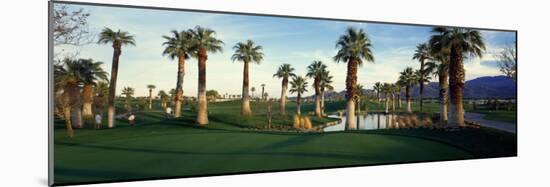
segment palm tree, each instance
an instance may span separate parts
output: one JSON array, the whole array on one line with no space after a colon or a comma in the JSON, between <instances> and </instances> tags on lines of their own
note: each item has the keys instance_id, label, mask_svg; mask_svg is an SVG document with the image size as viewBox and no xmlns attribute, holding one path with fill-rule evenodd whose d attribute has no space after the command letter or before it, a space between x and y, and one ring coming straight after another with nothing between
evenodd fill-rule
<instances>
[{"instance_id":1,"label":"palm tree","mask_svg":"<svg viewBox=\"0 0 550 187\"><path fill-rule=\"evenodd\" d=\"M105 100L105 96L108 95L109 87L109 83L104 81L100 81L102 82L98 82L95 87L95 93L97 94L94 100L95 110L94 110L96 114L100 114L103 115Z\"/></svg>"},{"instance_id":2,"label":"palm tree","mask_svg":"<svg viewBox=\"0 0 550 187\"><path fill-rule=\"evenodd\" d=\"M222 48L223 42L216 38L216 32L210 29L197 26L193 29L191 29L187 32L190 32L192 36L192 56L198 59L198 97L198 107L197 120L196 120L199 125L204 125L208 124L207 100L206 93L206 63L208 56L208 52L213 53L222 52Z\"/></svg>"},{"instance_id":3,"label":"palm tree","mask_svg":"<svg viewBox=\"0 0 550 187\"><path fill-rule=\"evenodd\" d=\"M108 81L108 76L107 72L103 70L104 69L100 66L104 63L100 62L95 62L91 59L80 59L76 61L80 66L80 73L82 77L83 88L82 91L83 100L82 113L82 117L87 121L91 121L93 117L93 113L92 109L94 94L94 86L97 86L96 82L103 81Z\"/></svg>"},{"instance_id":4,"label":"palm tree","mask_svg":"<svg viewBox=\"0 0 550 187\"><path fill-rule=\"evenodd\" d=\"M176 90L172 88L172 90L171 88L169 92L170 96L170 101L171 99L170 104L173 108L174 106L174 105L176 98Z\"/></svg>"},{"instance_id":5,"label":"palm tree","mask_svg":"<svg viewBox=\"0 0 550 187\"><path fill-rule=\"evenodd\" d=\"M357 68L363 64L363 60L366 60L368 62L374 62L374 57L372 53L371 48L372 44L369 38L363 29L358 30L351 27L346 30L346 33L339 38L336 45L338 51L334 58L335 62L343 62L347 63L346 89L347 93L346 95L347 101L346 124L346 129L352 129L356 128L355 121L355 115L353 111L355 111L354 98L356 92L357 76Z\"/></svg>"},{"instance_id":6,"label":"palm tree","mask_svg":"<svg viewBox=\"0 0 550 187\"><path fill-rule=\"evenodd\" d=\"M391 84L391 89L392 105L392 112L395 112L396 100L395 102L396 98L396 94L400 94L400 89L401 89L399 85L395 84Z\"/></svg>"},{"instance_id":7,"label":"palm tree","mask_svg":"<svg viewBox=\"0 0 550 187\"><path fill-rule=\"evenodd\" d=\"M135 92L134 88L130 87L124 87L122 91L122 95L124 95L126 100L125 103L125 107L127 110L127 112L131 112L132 109L131 108L130 102Z\"/></svg>"},{"instance_id":8,"label":"palm tree","mask_svg":"<svg viewBox=\"0 0 550 187\"><path fill-rule=\"evenodd\" d=\"M256 91L255 87L251 87L251 89L250 89L252 93L252 96L250 97L254 98L254 92Z\"/></svg>"},{"instance_id":9,"label":"palm tree","mask_svg":"<svg viewBox=\"0 0 550 187\"><path fill-rule=\"evenodd\" d=\"M397 95L398 104L398 108L402 108L402 101L401 97L402 93L402 88L404 87L404 83L403 83L399 80L395 83Z\"/></svg>"},{"instance_id":10,"label":"palm tree","mask_svg":"<svg viewBox=\"0 0 550 187\"><path fill-rule=\"evenodd\" d=\"M356 97L357 112L360 113L361 111L361 99L363 96L363 92L364 86L361 84L357 84L356 86L357 90Z\"/></svg>"},{"instance_id":11,"label":"palm tree","mask_svg":"<svg viewBox=\"0 0 550 187\"><path fill-rule=\"evenodd\" d=\"M380 99L381 101L380 94L381 90L383 85L379 82L376 82L373 87L373 90L376 91L376 95L378 104L380 104Z\"/></svg>"},{"instance_id":12,"label":"palm tree","mask_svg":"<svg viewBox=\"0 0 550 187\"><path fill-rule=\"evenodd\" d=\"M245 116L251 115L249 100L249 63L253 63L260 64L263 58L262 46L255 44L252 40L248 40L245 42L240 42L236 44L233 48L235 51L231 58L232 61L241 61L244 63L243 74L242 101L241 114ZM263 93L263 87L262 89L262 95Z\"/></svg>"},{"instance_id":13,"label":"palm tree","mask_svg":"<svg viewBox=\"0 0 550 187\"><path fill-rule=\"evenodd\" d=\"M405 92L407 107L407 111L408 113L412 113L411 104L411 92L410 94L411 88L412 86L417 83L418 77L417 79L417 74L415 74L413 69L411 67L407 67L404 71L400 73L399 81L402 82L405 87Z\"/></svg>"},{"instance_id":14,"label":"palm tree","mask_svg":"<svg viewBox=\"0 0 550 187\"><path fill-rule=\"evenodd\" d=\"M325 106L325 91L328 90L332 90L335 88L330 84L334 81L332 81L333 76L330 75L330 71L327 70L326 72L325 70L321 76L320 83L321 90L320 88L321 94L321 112L324 116Z\"/></svg>"},{"instance_id":15,"label":"palm tree","mask_svg":"<svg viewBox=\"0 0 550 187\"><path fill-rule=\"evenodd\" d=\"M264 100L264 90L266 85L264 84L259 85L262 87L261 96L260 97L261 99L259 100Z\"/></svg>"},{"instance_id":16,"label":"palm tree","mask_svg":"<svg viewBox=\"0 0 550 187\"><path fill-rule=\"evenodd\" d=\"M418 81L419 85L420 105L420 111L423 111L423 101L424 83L425 77L429 76L424 70L426 61L431 59L429 46L425 43L422 43L418 45L413 56L413 60L418 60L420 63L420 67L418 76L419 80Z\"/></svg>"},{"instance_id":17,"label":"palm tree","mask_svg":"<svg viewBox=\"0 0 550 187\"><path fill-rule=\"evenodd\" d=\"M135 45L134 36L129 34L128 32L118 30L117 33L111 29L106 27L102 31L99 35L98 44L112 44L113 49L114 49L112 61L111 76L109 89L108 106L108 124L109 128L114 128L115 104L114 104L118 71L119 59L122 52L122 46L127 45Z\"/></svg>"},{"instance_id":18,"label":"palm tree","mask_svg":"<svg viewBox=\"0 0 550 187\"><path fill-rule=\"evenodd\" d=\"M280 103L280 113L283 115L287 114L286 113L286 94L288 87L288 81L289 77L293 77L297 76L292 72L295 70L290 64L282 64L278 69L276 73L272 76L282 79L282 85Z\"/></svg>"},{"instance_id":19,"label":"palm tree","mask_svg":"<svg viewBox=\"0 0 550 187\"><path fill-rule=\"evenodd\" d=\"M155 85L149 84L151 85L147 85L147 87L149 91L149 105L148 107L150 111L152 108L152 100L153 100L152 96L153 98L152 93L153 89L157 88L156 87Z\"/></svg>"},{"instance_id":20,"label":"palm tree","mask_svg":"<svg viewBox=\"0 0 550 187\"><path fill-rule=\"evenodd\" d=\"M162 54L168 56L171 60L178 59L178 66L176 87L176 91L174 99L175 104L174 113L174 117L181 117L181 112L183 96L183 85L185 73L185 60L189 58L191 52L191 48L192 36L189 32L185 31L180 31L172 30L171 32L172 36L168 36L164 35L162 36L166 41L161 45L165 46L164 50Z\"/></svg>"},{"instance_id":21,"label":"palm tree","mask_svg":"<svg viewBox=\"0 0 550 187\"><path fill-rule=\"evenodd\" d=\"M472 57L482 57L482 55L485 50L485 45L484 40L480 32L476 30L464 28L454 28L437 27L432 30L437 34L430 37L430 45L435 53L447 50L450 50L449 73L449 82L451 106L449 112L449 125L458 126L464 126L463 92L465 79L465 74L463 62L463 58L468 55Z\"/></svg>"},{"instance_id":22,"label":"palm tree","mask_svg":"<svg viewBox=\"0 0 550 187\"><path fill-rule=\"evenodd\" d=\"M167 103L170 99L170 97L164 90L160 90L157 95L160 99L162 108L166 108L167 107Z\"/></svg>"},{"instance_id":23,"label":"palm tree","mask_svg":"<svg viewBox=\"0 0 550 187\"><path fill-rule=\"evenodd\" d=\"M439 87L440 112L440 124L446 125L448 120L448 98L449 76L449 65L450 57L449 50L441 50L435 53L432 49L432 55L435 61L429 62L425 65L433 70L433 74L438 77Z\"/></svg>"},{"instance_id":24,"label":"palm tree","mask_svg":"<svg viewBox=\"0 0 550 187\"><path fill-rule=\"evenodd\" d=\"M425 66L423 71L419 70L415 70L414 73L416 74L417 82L415 82L419 85L419 89L420 87L424 87L425 84L430 82L431 78L430 74L432 74L433 70L434 69L429 69L433 66L426 65L430 63L431 62L427 62L426 61ZM423 98L421 94L420 96L419 101L420 103L418 104L422 105L423 101ZM422 111L422 107L420 107L421 112Z\"/></svg>"},{"instance_id":25,"label":"palm tree","mask_svg":"<svg viewBox=\"0 0 550 187\"><path fill-rule=\"evenodd\" d=\"M320 61L314 61L307 67L308 71L306 75L306 76L314 79L313 86L315 90L315 115L319 117L322 117L321 108L321 79L323 75L326 70L327 66Z\"/></svg>"},{"instance_id":26,"label":"palm tree","mask_svg":"<svg viewBox=\"0 0 550 187\"><path fill-rule=\"evenodd\" d=\"M391 84L387 83L384 83L382 86L382 92L384 93L385 99L385 112L386 114L389 113L389 109L390 95L392 91L392 87Z\"/></svg>"},{"instance_id":27,"label":"palm tree","mask_svg":"<svg viewBox=\"0 0 550 187\"><path fill-rule=\"evenodd\" d=\"M63 64L54 66L54 77L55 85L54 85L57 90L63 90L62 94L59 96L58 103L62 108L68 137L71 138L74 136L73 126L80 125L78 120L80 115L81 108L80 107L80 92L79 83L81 83L82 78L80 65L77 61L66 58L67 59L62 60Z\"/></svg>"},{"instance_id":28,"label":"palm tree","mask_svg":"<svg viewBox=\"0 0 550 187\"><path fill-rule=\"evenodd\" d=\"M301 76L294 76L292 79L291 83L290 81L291 86L290 93L297 93L297 114L300 115L301 113L301 96L303 93L309 91L307 90L308 82Z\"/></svg>"}]
</instances>

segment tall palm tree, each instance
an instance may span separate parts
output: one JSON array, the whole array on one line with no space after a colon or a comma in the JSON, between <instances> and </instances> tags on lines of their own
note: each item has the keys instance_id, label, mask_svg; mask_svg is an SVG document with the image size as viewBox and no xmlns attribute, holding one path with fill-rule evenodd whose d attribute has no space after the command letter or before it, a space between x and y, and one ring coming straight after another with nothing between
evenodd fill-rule
<instances>
[{"instance_id":1,"label":"tall palm tree","mask_svg":"<svg viewBox=\"0 0 550 187\"><path fill-rule=\"evenodd\" d=\"M95 62L91 59L80 59L76 61L81 65L80 71L81 71L83 87L82 92L83 100L82 113L82 117L88 121L92 121L93 115L92 107L93 103L94 95L94 86L96 86L99 81L108 81L108 73L100 66L104 63L100 62Z\"/></svg>"},{"instance_id":2,"label":"tall palm tree","mask_svg":"<svg viewBox=\"0 0 550 187\"><path fill-rule=\"evenodd\" d=\"M376 91L376 95L378 104L380 104L380 99L381 101L380 94L381 90L383 85L379 82L376 82L373 87L373 90Z\"/></svg>"},{"instance_id":3,"label":"tall palm tree","mask_svg":"<svg viewBox=\"0 0 550 187\"><path fill-rule=\"evenodd\" d=\"M424 83L425 77L429 76L429 74L424 71L425 69L425 65L426 61L431 59L429 45L425 43L422 43L418 45L413 56L413 60L418 60L420 63L420 67L418 77L419 78L418 82L419 86L420 104L420 110L422 113L423 109L423 101Z\"/></svg>"},{"instance_id":4,"label":"tall palm tree","mask_svg":"<svg viewBox=\"0 0 550 187\"><path fill-rule=\"evenodd\" d=\"M322 115L321 110L321 82L321 78L324 73L326 70L327 66L320 61L313 61L307 68L307 72L306 76L314 79L313 86L315 90L315 115L319 117L323 116Z\"/></svg>"},{"instance_id":5,"label":"tall palm tree","mask_svg":"<svg viewBox=\"0 0 550 187\"><path fill-rule=\"evenodd\" d=\"M303 93L309 91L307 90L308 82L301 76L295 76L291 79L293 80L289 83L291 84L290 93L297 93L297 113L298 115L301 114L301 96Z\"/></svg>"},{"instance_id":6,"label":"tall palm tree","mask_svg":"<svg viewBox=\"0 0 550 187\"><path fill-rule=\"evenodd\" d=\"M198 97L198 107L197 120L196 120L199 125L205 125L209 123L208 118L207 106L206 87L206 62L208 58L208 52L213 53L222 52L222 48L223 42L216 38L216 32L210 29L197 26L193 29L191 29L187 32L190 32L192 36L192 56L198 59Z\"/></svg>"},{"instance_id":7,"label":"tall palm tree","mask_svg":"<svg viewBox=\"0 0 550 187\"><path fill-rule=\"evenodd\" d=\"M261 96L260 97L261 99L259 100L264 100L264 94L265 86L267 85L264 84L259 85L262 87Z\"/></svg>"},{"instance_id":8,"label":"tall palm tree","mask_svg":"<svg viewBox=\"0 0 550 187\"><path fill-rule=\"evenodd\" d=\"M175 106L174 111L174 117L181 117L181 112L183 96L183 85L185 73L185 60L190 57L192 41L192 36L189 32L185 31L180 31L172 30L171 32L172 36L168 36L164 35L162 36L166 41L161 45L165 46L162 54L169 57L171 60L178 59L178 66L176 87L176 91L174 99Z\"/></svg>"},{"instance_id":9,"label":"tall palm tree","mask_svg":"<svg viewBox=\"0 0 550 187\"><path fill-rule=\"evenodd\" d=\"M114 124L115 108L114 103L116 91L116 87L118 71L119 59L122 52L122 46L127 45L135 45L135 40L133 35L131 35L127 32L118 30L116 32L111 29L106 27L102 31L99 35L98 44L112 44L113 50L114 50L113 54L112 63L110 83L109 89L108 106L108 127L112 128L116 125Z\"/></svg>"},{"instance_id":10,"label":"tall palm tree","mask_svg":"<svg viewBox=\"0 0 550 187\"><path fill-rule=\"evenodd\" d=\"M293 77L297 76L293 73L295 69L289 64L282 64L278 69L276 73L272 76L282 79L282 85L280 103L280 113L283 115L287 114L286 113L286 94L288 87L288 81L289 77Z\"/></svg>"},{"instance_id":11,"label":"tall palm tree","mask_svg":"<svg viewBox=\"0 0 550 187\"><path fill-rule=\"evenodd\" d=\"M248 94L249 88L249 63L253 63L260 64L263 58L262 46L255 44L252 40L248 40L245 42L240 42L236 44L233 48L235 51L231 58L232 61L241 61L244 63L243 74L242 101L241 114L245 116L251 115L251 111L249 101L249 92ZM263 93L263 87L262 89L262 95Z\"/></svg>"},{"instance_id":12,"label":"tall palm tree","mask_svg":"<svg viewBox=\"0 0 550 187\"><path fill-rule=\"evenodd\" d=\"M407 106L407 110L405 110L409 113L412 113L411 104L411 92L410 94L411 88L412 86L417 83L418 77L417 79L417 74L415 74L413 69L411 67L407 67L404 71L400 73L399 81L402 82L405 87L405 93Z\"/></svg>"},{"instance_id":13,"label":"tall palm tree","mask_svg":"<svg viewBox=\"0 0 550 187\"><path fill-rule=\"evenodd\" d=\"M331 85L333 81L332 80L333 76L330 75L330 71L327 70L326 72L325 70L321 76L320 82L321 100L321 112L324 116L325 108L325 91L328 90L334 90L334 87Z\"/></svg>"},{"instance_id":14,"label":"tall palm tree","mask_svg":"<svg viewBox=\"0 0 550 187\"><path fill-rule=\"evenodd\" d=\"M464 126L463 88L464 90L465 74L463 60L465 56L478 57L482 57L482 55L485 50L485 42L480 32L474 29L460 28L453 28L437 27L432 30L437 34L431 36L430 41L430 45L435 53L446 50L450 50L449 73L450 101L451 100L449 111L449 125L458 126Z\"/></svg>"},{"instance_id":15,"label":"tall palm tree","mask_svg":"<svg viewBox=\"0 0 550 187\"><path fill-rule=\"evenodd\" d=\"M448 120L448 98L449 76L449 62L450 58L448 49L437 53L432 52L432 57L433 56L435 61L427 63L426 65L431 68L434 69L433 74L438 77L439 89L440 111L440 124L446 125Z\"/></svg>"},{"instance_id":16,"label":"tall palm tree","mask_svg":"<svg viewBox=\"0 0 550 187\"><path fill-rule=\"evenodd\" d=\"M152 92L154 88L155 90L156 86L154 85L151 84L147 85L147 87L149 91L149 103L148 107L150 111L152 108L152 103L153 97Z\"/></svg>"},{"instance_id":17,"label":"tall palm tree","mask_svg":"<svg viewBox=\"0 0 550 187\"><path fill-rule=\"evenodd\" d=\"M333 57L336 62L343 62L347 63L346 90L347 92L346 97L347 101L346 124L346 129L352 129L356 128L355 121L355 115L353 111L355 111L354 98L355 98L357 79L357 68L363 64L363 60L370 62L374 62L374 57L372 53L371 48L372 44L369 38L363 29L358 30L351 27L346 30L346 33L339 38L336 44L336 47L338 50L337 54Z\"/></svg>"},{"instance_id":18,"label":"tall palm tree","mask_svg":"<svg viewBox=\"0 0 550 187\"><path fill-rule=\"evenodd\" d=\"M131 105L130 103L131 99L133 96L135 92L135 89L131 87L124 87L122 91L122 95L126 96L125 97L125 107L127 110L127 112L131 112L132 108L131 110Z\"/></svg>"}]
</instances>

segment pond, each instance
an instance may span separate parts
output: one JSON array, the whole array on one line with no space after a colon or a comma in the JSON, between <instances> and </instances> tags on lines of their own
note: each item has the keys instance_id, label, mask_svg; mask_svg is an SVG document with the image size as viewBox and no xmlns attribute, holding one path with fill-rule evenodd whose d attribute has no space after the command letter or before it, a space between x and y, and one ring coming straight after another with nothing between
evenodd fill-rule
<instances>
[{"instance_id":1,"label":"pond","mask_svg":"<svg viewBox=\"0 0 550 187\"><path fill-rule=\"evenodd\" d=\"M426 125L431 125L432 121L427 118L420 120L417 116L413 115L399 115L395 114L373 113L357 115L356 114L355 119L357 120L356 124L359 130L371 130L378 129L395 128L412 127L416 127ZM338 124L324 128L323 130L324 132L337 131L341 131L345 130L346 119L345 115L340 116L336 115L329 115L328 117L336 118L340 118L342 120Z\"/></svg>"}]
</instances>

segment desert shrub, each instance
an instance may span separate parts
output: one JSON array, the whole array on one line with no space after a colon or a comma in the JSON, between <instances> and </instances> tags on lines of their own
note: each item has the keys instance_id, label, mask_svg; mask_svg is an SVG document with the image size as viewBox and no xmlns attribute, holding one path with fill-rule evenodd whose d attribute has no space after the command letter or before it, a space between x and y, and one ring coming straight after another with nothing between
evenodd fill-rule
<instances>
[{"instance_id":1,"label":"desert shrub","mask_svg":"<svg viewBox=\"0 0 550 187\"><path fill-rule=\"evenodd\" d=\"M298 114L294 114L293 119L293 127L296 129L300 128L300 118Z\"/></svg>"}]
</instances>

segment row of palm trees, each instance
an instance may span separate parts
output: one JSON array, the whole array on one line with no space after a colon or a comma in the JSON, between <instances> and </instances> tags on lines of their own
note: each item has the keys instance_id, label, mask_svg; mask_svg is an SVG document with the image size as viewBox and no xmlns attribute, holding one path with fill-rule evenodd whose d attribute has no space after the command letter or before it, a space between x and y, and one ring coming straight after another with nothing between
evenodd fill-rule
<instances>
[{"instance_id":1,"label":"row of palm trees","mask_svg":"<svg viewBox=\"0 0 550 187\"><path fill-rule=\"evenodd\" d=\"M420 103L422 111L423 84L429 80L430 74L437 74L440 81L440 94L443 111L446 101L446 80L448 75L449 81L451 106L450 110L449 124L464 125L462 98L462 93L464 85L464 76L463 59L468 56L481 56L485 48L483 39L478 31L470 29L437 27L433 29L434 34L426 44L420 44L412 57L420 62L420 68L416 73L410 68L405 69L401 74L397 86L389 86L385 84L374 84L378 99L381 91L395 98L395 91L405 87L407 100L407 111L411 112L410 105L410 89L416 82L420 84ZM174 99L175 105L175 117L180 117L183 97L183 84L185 73L185 60L192 58L197 59L199 75L198 82L198 110L196 122L200 125L208 124L206 89L206 64L208 57L208 53L222 52L223 41L216 38L216 32L210 29L197 26L195 28L181 31L171 30L171 34L162 36L165 40L163 55L178 60L177 80ZM374 57L371 49L372 43L364 30L351 27L336 41L337 54L333 57L335 62L342 62L347 63L346 85L346 129L352 129L356 128L354 117L355 106L360 94L357 82L357 70L365 62L374 62ZM78 112L79 102L75 102L79 94L70 94L76 92L79 84L83 83L84 107L82 116L87 117L91 116L90 103L90 94L93 98L93 90L91 84L107 81L107 74L103 71L98 69L100 62L80 63L89 65L85 70L89 71L98 70L87 77L79 77L85 74L68 71L76 68L70 66L75 64L67 59L64 67L58 66L56 70L60 76L55 76L63 81L63 89L67 93L65 101L70 108L76 108L70 112ZM122 46L135 45L134 36L124 31L115 31L109 28L104 28L99 36L98 44L112 44L113 50L111 76L108 89L108 124L110 128L114 127L114 121L115 111L114 107L119 59L122 53ZM234 53L230 60L243 62L242 115L246 116L251 115L249 92L249 63L260 64L263 58L262 46L256 44L250 40L233 45ZM319 61L314 61L308 68L306 76L313 79L313 86L315 90L315 115L322 116L324 109L324 89L333 89L330 85L332 77L326 69L326 65ZM307 91L307 81L302 76L298 76L293 73L294 69L288 64L282 64L273 76L282 79L281 101L281 113L285 115L286 93L288 88L289 78L292 78L290 93L297 93L298 113L300 113L300 100L303 93ZM154 85L149 85L149 103L151 103ZM166 101L167 94L158 93L162 101ZM78 119L72 120L78 123Z\"/></svg>"}]
</instances>

